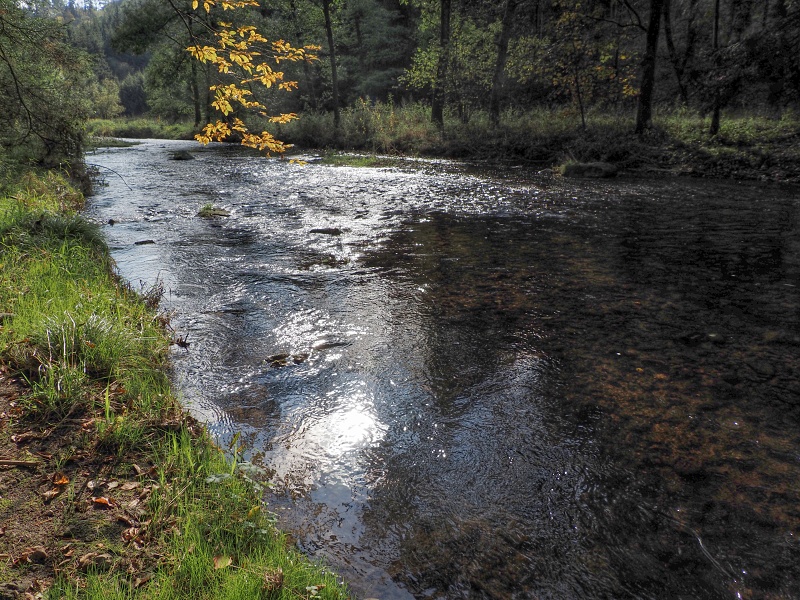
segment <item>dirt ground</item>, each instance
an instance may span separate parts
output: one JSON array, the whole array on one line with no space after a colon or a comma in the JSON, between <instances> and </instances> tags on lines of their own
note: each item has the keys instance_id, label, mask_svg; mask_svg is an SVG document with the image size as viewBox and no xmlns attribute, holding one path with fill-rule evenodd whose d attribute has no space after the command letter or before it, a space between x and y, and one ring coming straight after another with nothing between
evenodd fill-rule
<instances>
[{"instance_id":1,"label":"dirt ground","mask_svg":"<svg viewBox=\"0 0 800 600\"><path fill-rule=\"evenodd\" d=\"M0 600L41 598L57 577L66 576L75 584L82 585L82 575L93 570L116 570L126 573L131 586L139 586L149 580L160 557L151 547L148 528L147 500L155 488L155 469L140 456L128 454L121 456L112 448L105 448L98 442L95 421L103 415L71 414L56 422L44 422L25 411L25 384L0 365Z\"/></svg>"}]
</instances>

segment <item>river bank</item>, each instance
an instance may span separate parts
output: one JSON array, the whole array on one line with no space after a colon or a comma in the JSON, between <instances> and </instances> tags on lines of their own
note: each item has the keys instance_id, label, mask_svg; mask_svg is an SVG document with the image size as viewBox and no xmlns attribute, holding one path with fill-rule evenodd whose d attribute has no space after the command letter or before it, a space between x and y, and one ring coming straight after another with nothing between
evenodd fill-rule
<instances>
[{"instance_id":1,"label":"river bank","mask_svg":"<svg viewBox=\"0 0 800 600\"><path fill-rule=\"evenodd\" d=\"M513 164L538 170L555 169L569 162L607 162L613 164L623 173L653 177L680 176L774 182L800 182L800 123L791 112L778 117L742 114L724 115L719 135L708 136L709 118L686 111L664 112L656 115L652 128L642 136L634 136L632 119L602 113L590 114L585 131L574 116L564 111L541 110L505 115L499 125L493 125L486 114L475 114L466 122L451 116L441 132L430 121L429 108L419 104L399 107L392 104L363 102L342 111L339 131L334 128L332 116L326 113L303 113L300 119L285 125L264 125L276 136L303 149L367 152L376 154L447 158L502 164ZM187 139L191 125L172 126L157 120L119 119L93 122L89 128L90 134L100 136Z\"/></svg>"},{"instance_id":2,"label":"river bank","mask_svg":"<svg viewBox=\"0 0 800 600\"><path fill-rule=\"evenodd\" d=\"M235 440L226 455L216 447L203 427L185 413L170 388L166 373L170 344L186 342L170 336L169 318L157 309L164 288L157 286L137 292L118 278L99 229L77 214L84 200L58 175L29 173L0 193L0 518L0 598L56 597L61 598L345 598L349 594L335 576L301 556L274 526L274 517L260 494L266 482L260 469L240 460Z\"/></svg>"}]
</instances>

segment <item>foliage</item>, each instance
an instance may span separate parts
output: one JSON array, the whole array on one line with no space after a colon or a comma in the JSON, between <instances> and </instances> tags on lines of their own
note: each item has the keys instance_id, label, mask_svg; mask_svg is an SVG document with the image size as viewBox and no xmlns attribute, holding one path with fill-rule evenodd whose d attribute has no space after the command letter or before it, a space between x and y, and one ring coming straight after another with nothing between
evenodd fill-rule
<instances>
[{"instance_id":1,"label":"foliage","mask_svg":"<svg viewBox=\"0 0 800 600\"><path fill-rule=\"evenodd\" d=\"M186 121L174 123L160 119L139 117L137 118L97 119L90 120L87 125L87 132L90 136L101 137L110 137L148 139L181 139L186 140L193 139L194 129L191 123Z\"/></svg>"},{"instance_id":2,"label":"foliage","mask_svg":"<svg viewBox=\"0 0 800 600\"><path fill-rule=\"evenodd\" d=\"M85 92L91 81L91 75L85 55L64 43L64 30L54 20L35 16L23 9L20 4L11 0L0 0L0 107L0 147L12 158L21 162L33 161L47 165L78 162L83 148L82 125L92 108Z\"/></svg>"},{"instance_id":3,"label":"foliage","mask_svg":"<svg viewBox=\"0 0 800 600\"><path fill-rule=\"evenodd\" d=\"M290 91L297 87L297 82L285 80L283 72L273 68L271 63L310 61L316 60L315 52L320 47L310 45L298 49L281 39L271 41L261 35L253 25L243 25L236 27L231 23L219 21L218 26L213 29L214 45L197 43L186 48L201 63L215 66L219 74L225 75L223 81L210 87L215 99L210 103L214 109L225 117L205 126L202 133L195 138L204 144L214 141L226 141L236 131L242 145L262 151L284 153L287 146L265 130L260 133L251 133L243 119L238 116L242 109L255 112L273 123L282 124L297 118L295 113L268 114L266 105L255 97L251 87L255 84L268 90L274 86L279 90ZM224 11L259 6L255 0L203 0L203 10L208 14L218 5ZM198 10L198 0L193 0L192 10Z\"/></svg>"}]
</instances>

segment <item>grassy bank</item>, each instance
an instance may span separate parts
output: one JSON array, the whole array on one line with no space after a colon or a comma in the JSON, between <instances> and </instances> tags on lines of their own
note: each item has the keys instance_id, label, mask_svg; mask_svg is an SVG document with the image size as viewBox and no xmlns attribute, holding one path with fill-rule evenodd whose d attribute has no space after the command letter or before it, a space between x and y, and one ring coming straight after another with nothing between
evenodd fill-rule
<instances>
[{"instance_id":1,"label":"grassy bank","mask_svg":"<svg viewBox=\"0 0 800 600\"><path fill-rule=\"evenodd\" d=\"M473 114L467 123L450 114L441 132L430 121L430 108L423 105L397 107L391 104L361 103L342 112L341 126L338 132L334 130L332 116L326 113L306 113L297 121L272 130L284 139L301 147L363 151L381 154L398 154L495 161L514 161L544 168L570 162L608 161L624 170L702 176L780 181L800 181L800 119L789 113L780 118L730 114L723 117L720 134L708 136L709 119L687 111L673 111L656 115L653 128L642 137L635 136L632 115L588 114L586 130L581 129L579 117L564 110L533 110L522 113L507 112L496 127L484 113Z\"/></svg>"},{"instance_id":2,"label":"grassy bank","mask_svg":"<svg viewBox=\"0 0 800 600\"><path fill-rule=\"evenodd\" d=\"M93 119L89 121L87 127L87 134L92 138L124 138L147 139L171 139L188 140L193 139L195 132L193 125L188 122L171 123L155 118L135 117L137 118Z\"/></svg>"},{"instance_id":3,"label":"grassy bank","mask_svg":"<svg viewBox=\"0 0 800 600\"><path fill-rule=\"evenodd\" d=\"M274 527L272 515L262 500L263 473L255 466L224 456L195 421L184 414L170 390L165 371L171 341L156 310L160 289L137 294L113 276L111 261L98 229L77 214L83 200L60 176L28 174L0 193L0 454L0 597L40 593L53 598L215 598L346 598L348 593L335 577L298 554Z\"/></svg>"},{"instance_id":4,"label":"grassy bank","mask_svg":"<svg viewBox=\"0 0 800 600\"><path fill-rule=\"evenodd\" d=\"M486 113L473 113L466 122L453 114L447 116L444 129L440 130L430 122L430 107L422 104L398 106L391 103L359 103L342 111L340 129L334 130L332 114L307 112L298 120L282 125L255 123L253 129L266 128L280 139L304 149L323 149L364 152L377 154L452 158L481 161L523 163L539 169L555 167L570 162L611 162L624 171L654 175L665 174L772 181L800 182L800 118L789 111L777 118L760 115L728 114L723 116L720 133L714 137L707 135L711 119L689 111L663 112L655 116L652 129L642 136L633 135L634 121L630 110L621 115L597 112L588 114L586 130L582 129L578 116L565 109L534 109L524 112L506 112L498 125L493 125ZM187 124L171 125L150 119L92 120L88 132L95 137L109 137L192 139L192 127Z\"/></svg>"}]
</instances>

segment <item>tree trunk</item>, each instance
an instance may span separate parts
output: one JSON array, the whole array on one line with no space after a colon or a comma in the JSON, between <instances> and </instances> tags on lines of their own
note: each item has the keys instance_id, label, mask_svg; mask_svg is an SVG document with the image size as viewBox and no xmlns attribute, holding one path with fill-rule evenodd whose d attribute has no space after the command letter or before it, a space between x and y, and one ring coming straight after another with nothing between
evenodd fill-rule
<instances>
[{"instance_id":1,"label":"tree trunk","mask_svg":"<svg viewBox=\"0 0 800 600\"><path fill-rule=\"evenodd\" d=\"M651 125L652 117L652 101L655 84L655 71L658 41L664 0L651 0L649 24L647 30L646 47L642 65L641 87L638 101L636 125L635 130L636 134L641 134Z\"/></svg>"},{"instance_id":2,"label":"tree trunk","mask_svg":"<svg viewBox=\"0 0 800 600\"><path fill-rule=\"evenodd\" d=\"M714 11L714 17L712 43L714 54L715 74L718 78L719 58L718 54L719 48L719 30L720 8L720 0L715 0ZM714 98L711 123L709 133L712 137L719 133L720 123L721 101L719 86L717 83L714 92Z\"/></svg>"},{"instance_id":3,"label":"tree trunk","mask_svg":"<svg viewBox=\"0 0 800 600\"><path fill-rule=\"evenodd\" d=\"M510 38L513 25L513 20L517 5L517 0L506 0L505 10L503 16L501 33L498 42L498 52L493 77L490 99L490 117L493 125L498 126L500 119L500 96L502 88Z\"/></svg>"},{"instance_id":4,"label":"tree trunk","mask_svg":"<svg viewBox=\"0 0 800 600\"><path fill-rule=\"evenodd\" d=\"M664 0L663 11L665 39L669 56L676 78L682 105L688 108L689 104L688 91L684 78L684 67L679 58L674 44L672 31L671 14L671 0Z\"/></svg>"},{"instance_id":5,"label":"tree trunk","mask_svg":"<svg viewBox=\"0 0 800 600\"><path fill-rule=\"evenodd\" d=\"M304 97L309 99L305 105L310 106L312 110L317 110L317 96L314 82L311 75L308 62L303 59L302 66L305 82L308 87L308 95ZM297 5L295 0L290 0L289 4L293 23L295 28L295 37L294 41L298 46L302 46L304 38L298 15Z\"/></svg>"},{"instance_id":6,"label":"tree trunk","mask_svg":"<svg viewBox=\"0 0 800 600\"><path fill-rule=\"evenodd\" d=\"M322 0L323 10L325 22L325 26L330 55L331 77L334 115L334 129L338 132L340 125L340 119L339 96L338 86L337 65L330 9L331 0Z\"/></svg>"},{"instance_id":7,"label":"tree trunk","mask_svg":"<svg viewBox=\"0 0 800 600\"><path fill-rule=\"evenodd\" d=\"M201 109L201 100L198 79L197 60L191 60L190 63L191 78L190 87L193 103L194 115L194 124L195 128L199 127L202 118ZM193 41L196 39L193 32L193 26L191 14L187 18L187 27L189 31L190 37Z\"/></svg>"},{"instance_id":8,"label":"tree trunk","mask_svg":"<svg viewBox=\"0 0 800 600\"><path fill-rule=\"evenodd\" d=\"M445 87L449 58L450 32L451 0L441 0L440 27L440 54L437 69L436 80L434 84L432 98L432 111L431 116L432 120L440 129L444 127L443 118L444 99L445 93Z\"/></svg>"}]
</instances>

